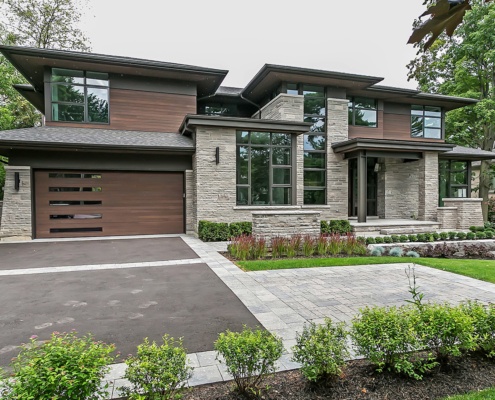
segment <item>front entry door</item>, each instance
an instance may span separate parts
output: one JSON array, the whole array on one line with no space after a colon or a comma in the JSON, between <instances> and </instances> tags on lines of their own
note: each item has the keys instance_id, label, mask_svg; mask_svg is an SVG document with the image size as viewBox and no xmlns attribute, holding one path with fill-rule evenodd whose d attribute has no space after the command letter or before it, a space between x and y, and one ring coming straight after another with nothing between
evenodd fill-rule
<instances>
[{"instance_id":1,"label":"front entry door","mask_svg":"<svg viewBox=\"0 0 495 400\"><path fill-rule=\"evenodd\" d=\"M377 185L378 181L377 176L377 172L375 172L375 166L378 158L370 157L367 160L367 216L377 216ZM357 217L358 197L358 181L357 177L358 173L357 164L357 159L349 159L349 217Z\"/></svg>"}]
</instances>

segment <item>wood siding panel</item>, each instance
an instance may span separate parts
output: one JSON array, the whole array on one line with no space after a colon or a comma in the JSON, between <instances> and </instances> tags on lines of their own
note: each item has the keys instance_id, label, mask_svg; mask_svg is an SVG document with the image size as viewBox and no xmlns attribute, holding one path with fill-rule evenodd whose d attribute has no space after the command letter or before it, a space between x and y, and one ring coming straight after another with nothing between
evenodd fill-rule
<instances>
[{"instance_id":1,"label":"wood siding panel","mask_svg":"<svg viewBox=\"0 0 495 400\"><path fill-rule=\"evenodd\" d=\"M102 179L80 179L83 188L88 180L98 184L102 191L86 192L50 192L48 187L74 187L75 178L48 178L49 171L35 171L35 188L36 238L127 235L178 233L184 233L183 185L184 173L149 173L93 171L92 173L101 174ZM101 204L87 205L49 205L53 200L78 201L101 201ZM101 231L51 232L51 229L71 229L73 228L101 228ZM102 218L83 218L92 215L100 215ZM54 219L49 216L60 216ZM68 184L62 182L67 180Z\"/></svg>"},{"instance_id":2,"label":"wood siding panel","mask_svg":"<svg viewBox=\"0 0 495 400\"><path fill-rule=\"evenodd\" d=\"M122 89L110 89L110 124L90 124L46 121L46 126L66 126L86 128L92 128L141 131L152 132L177 132L186 114L196 114L196 96L151 92L126 90Z\"/></svg>"},{"instance_id":3,"label":"wood siding panel","mask_svg":"<svg viewBox=\"0 0 495 400\"><path fill-rule=\"evenodd\" d=\"M382 139L384 138L383 111L378 110L377 128L349 125L349 139L358 138L367 138Z\"/></svg>"},{"instance_id":4,"label":"wood siding panel","mask_svg":"<svg viewBox=\"0 0 495 400\"><path fill-rule=\"evenodd\" d=\"M394 114L384 113L384 121L383 128L384 126L383 137L384 139L395 140L424 141L422 142L438 142L442 143L445 141L442 139L435 139L417 138L411 137L411 119L410 115L398 114Z\"/></svg>"}]
</instances>

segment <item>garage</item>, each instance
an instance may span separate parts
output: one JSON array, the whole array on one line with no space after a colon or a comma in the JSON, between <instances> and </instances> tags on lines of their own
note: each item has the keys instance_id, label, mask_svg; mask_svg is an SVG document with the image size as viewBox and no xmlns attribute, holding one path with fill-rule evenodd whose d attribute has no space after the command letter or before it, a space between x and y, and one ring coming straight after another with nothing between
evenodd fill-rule
<instances>
[{"instance_id":1,"label":"garage","mask_svg":"<svg viewBox=\"0 0 495 400\"><path fill-rule=\"evenodd\" d=\"M36 170L34 174L35 200L35 238L46 238L162 234L176 234L184 232L184 174L180 172L136 172L56 170Z\"/></svg>"}]
</instances>

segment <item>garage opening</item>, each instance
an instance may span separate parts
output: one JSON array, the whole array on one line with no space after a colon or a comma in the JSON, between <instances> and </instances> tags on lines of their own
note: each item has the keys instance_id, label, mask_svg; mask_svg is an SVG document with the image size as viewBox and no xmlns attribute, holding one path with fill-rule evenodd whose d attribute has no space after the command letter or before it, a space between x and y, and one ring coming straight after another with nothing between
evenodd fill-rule
<instances>
[{"instance_id":1,"label":"garage opening","mask_svg":"<svg viewBox=\"0 0 495 400\"><path fill-rule=\"evenodd\" d=\"M184 233L184 173L89 171L56 171L38 170L34 172L36 237L42 238L160 234L171 234Z\"/></svg>"}]
</instances>

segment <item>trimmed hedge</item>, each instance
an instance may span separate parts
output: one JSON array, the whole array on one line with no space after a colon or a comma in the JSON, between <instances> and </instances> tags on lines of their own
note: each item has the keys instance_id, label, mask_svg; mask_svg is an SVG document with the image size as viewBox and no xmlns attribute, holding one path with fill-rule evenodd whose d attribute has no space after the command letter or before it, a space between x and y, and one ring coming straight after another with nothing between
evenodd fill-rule
<instances>
[{"instance_id":1,"label":"trimmed hedge","mask_svg":"<svg viewBox=\"0 0 495 400\"><path fill-rule=\"evenodd\" d=\"M198 225L198 235L200 239L206 242L228 241L233 237L244 235L250 235L252 231L252 222L234 222L229 224L227 223L220 223L201 220Z\"/></svg>"},{"instance_id":2,"label":"trimmed hedge","mask_svg":"<svg viewBox=\"0 0 495 400\"><path fill-rule=\"evenodd\" d=\"M332 220L328 221L321 221L321 234L346 234L352 232L352 228L348 220Z\"/></svg>"}]
</instances>

